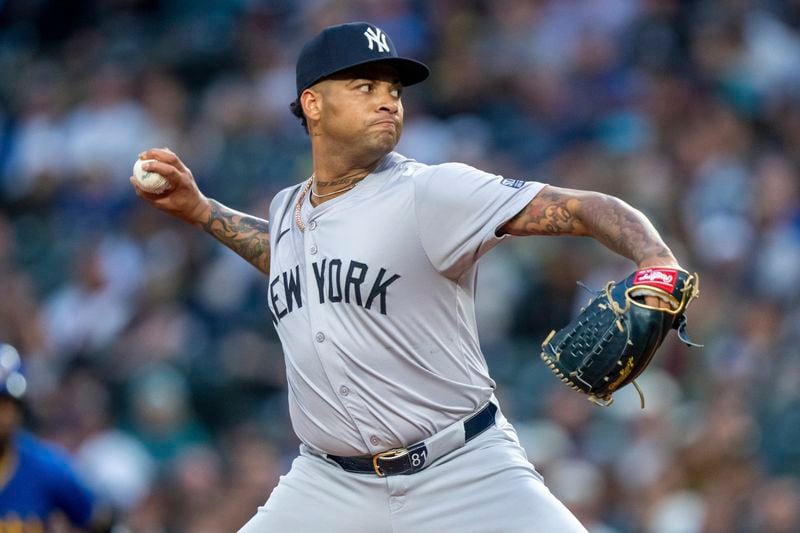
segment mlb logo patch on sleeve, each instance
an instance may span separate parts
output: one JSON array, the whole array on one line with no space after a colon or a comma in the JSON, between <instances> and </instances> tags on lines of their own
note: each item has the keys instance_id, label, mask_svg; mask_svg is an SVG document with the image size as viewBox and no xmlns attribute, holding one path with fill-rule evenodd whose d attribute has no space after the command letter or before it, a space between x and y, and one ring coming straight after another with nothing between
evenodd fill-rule
<instances>
[{"instance_id":1,"label":"mlb logo patch on sleeve","mask_svg":"<svg viewBox=\"0 0 800 533\"><path fill-rule=\"evenodd\" d=\"M525 182L523 180L511 179L509 178L505 178L501 180L501 184L509 187L518 189L522 187L523 186Z\"/></svg>"}]
</instances>

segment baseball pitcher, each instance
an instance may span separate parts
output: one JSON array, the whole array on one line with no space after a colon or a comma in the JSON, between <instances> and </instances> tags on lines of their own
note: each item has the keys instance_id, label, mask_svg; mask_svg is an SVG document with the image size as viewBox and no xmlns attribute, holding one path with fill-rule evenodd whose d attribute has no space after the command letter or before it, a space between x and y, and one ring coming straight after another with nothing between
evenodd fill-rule
<instances>
[{"instance_id":1,"label":"baseball pitcher","mask_svg":"<svg viewBox=\"0 0 800 533\"><path fill-rule=\"evenodd\" d=\"M475 320L475 284L478 259L502 241L518 236L547 235L590 236L643 269L653 267L659 272L682 272L674 256L644 215L620 200L600 193L563 189L531 181L493 175L461 163L426 165L393 151L403 131L403 90L429 76L426 65L398 55L389 36L376 26L361 22L328 27L303 47L296 65L297 94L291 108L311 137L313 176L273 197L266 220L233 210L201 194L188 167L169 149L152 149L140 155L146 170L163 175L171 186L161 194L148 193L135 185L137 194L157 207L208 232L268 276L267 306L285 353L291 421L302 444L291 469L241 532L416 533L468 532L472 533L571 532L586 531L574 516L551 494L526 456L493 393L495 388L480 348ZM638 300L652 309L670 308L671 302L655 293L642 293Z\"/></svg>"}]
</instances>

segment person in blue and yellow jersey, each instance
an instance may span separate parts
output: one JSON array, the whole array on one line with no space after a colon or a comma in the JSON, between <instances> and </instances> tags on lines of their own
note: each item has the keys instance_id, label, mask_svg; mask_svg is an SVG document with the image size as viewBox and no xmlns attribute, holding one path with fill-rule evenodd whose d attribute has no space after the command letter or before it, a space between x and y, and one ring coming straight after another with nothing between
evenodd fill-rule
<instances>
[{"instance_id":1,"label":"person in blue and yellow jersey","mask_svg":"<svg viewBox=\"0 0 800 533\"><path fill-rule=\"evenodd\" d=\"M0 531L10 531L22 533L41 533L50 530L49 523L55 513L61 512L74 527L93 533L109 531L111 527L110 513L102 509L92 494L75 473L66 454L43 442L22 428L24 400L28 386L22 368L22 361L16 349L8 344L0 343Z\"/></svg>"}]
</instances>

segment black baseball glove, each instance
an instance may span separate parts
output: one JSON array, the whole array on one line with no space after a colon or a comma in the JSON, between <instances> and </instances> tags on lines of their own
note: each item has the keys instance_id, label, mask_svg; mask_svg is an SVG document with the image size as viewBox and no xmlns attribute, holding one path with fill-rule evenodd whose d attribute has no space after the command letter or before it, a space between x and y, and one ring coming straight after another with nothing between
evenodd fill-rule
<instances>
[{"instance_id":1,"label":"black baseball glove","mask_svg":"<svg viewBox=\"0 0 800 533\"><path fill-rule=\"evenodd\" d=\"M681 340L690 346L700 346L691 342L686 335L686 318L684 313L689 303L700 294L698 276L676 268L655 267L638 270L620 282L609 282L605 289L597 293L570 324L557 332L553 330L542 344L541 358L561 380L573 388L588 395L590 400L604 407L612 403L612 394L618 389L632 382L639 393L643 409L645 400L635 380L648 365L670 329L676 329ZM654 296L669 304L669 310L645 304L646 296Z\"/></svg>"}]
</instances>

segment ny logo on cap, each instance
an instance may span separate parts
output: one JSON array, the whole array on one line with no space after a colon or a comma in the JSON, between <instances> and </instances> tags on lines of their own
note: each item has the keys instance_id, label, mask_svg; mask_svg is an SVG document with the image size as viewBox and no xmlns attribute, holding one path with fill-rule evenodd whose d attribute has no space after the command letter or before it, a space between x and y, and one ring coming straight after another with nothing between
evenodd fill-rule
<instances>
[{"instance_id":1,"label":"ny logo on cap","mask_svg":"<svg viewBox=\"0 0 800 533\"><path fill-rule=\"evenodd\" d=\"M373 43L377 45L377 52L389 52L390 50L386 38L387 40L386 34L379 29L370 27L366 30L364 34L368 40L369 49L373 51Z\"/></svg>"}]
</instances>

